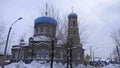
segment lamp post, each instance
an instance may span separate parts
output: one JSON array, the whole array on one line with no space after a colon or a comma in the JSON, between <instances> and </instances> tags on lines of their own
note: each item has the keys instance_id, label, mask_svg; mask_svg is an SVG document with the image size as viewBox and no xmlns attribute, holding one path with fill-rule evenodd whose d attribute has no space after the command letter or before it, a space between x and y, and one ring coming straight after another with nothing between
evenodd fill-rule
<instances>
[{"instance_id":1,"label":"lamp post","mask_svg":"<svg viewBox=\"0 0 120 68\"><path fill-rule=\"evenodd\" d=\"M13 25L16 23L18 23L16 22L22 19L22 17L18 18L15 22L13 22L9 29L9 31L7 37L6 43L5 47L4 52L2 63L2 68L4 68L4 66L6 58L6 53L8 44L9 38L10 33Z\"/></svg>"}]
</instances>

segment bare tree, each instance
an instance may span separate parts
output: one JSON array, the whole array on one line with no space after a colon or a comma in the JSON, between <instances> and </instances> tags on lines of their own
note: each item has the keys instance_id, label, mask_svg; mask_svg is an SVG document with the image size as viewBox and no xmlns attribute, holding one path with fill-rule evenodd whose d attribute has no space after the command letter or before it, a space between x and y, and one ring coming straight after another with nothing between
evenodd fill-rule
<instances>
[{"instance_id":1,"label":"bare tree","mask_svg":"<svg viewBox=\"0 0 120 68\"><path fill-rule=\"evenodd\" d=\"M116 30L118 31L113 31L111 34L111 38L112 38L116 46L113 51L114 58L119 62L120 62L120 29Z\"/></svg>"},{"instance_id":2,"label":"bare tree","mask_svg":"<svg viewBox=\"0 0 120 68\"><path fill-rule=\"evenodd\" d=\"M66 42L67 38L67 34L66 36L67 32L67 23L68 25L67 21L66 16L61 17L65 19L62 20L59 14L59 10L58 12L53 6L49 8L48 11L49 12L48 15L49 16L53 18L57 21L56 34L56 40L52 40L52 49L51 62L51 68L52 68L53 64L54 52L54 45L55 41L61 40L62 41L61 44L66 44L67 40Z\"/></svg>"},{"instance_id":3,"label":"bare tree","mask_svg":"<svg viewBox=\"0 0 120 68\"><path fill-rule=\"evenodd\" d=\"M120 29L116 30L118 31L113 31L111 35L112 40L113 38L114 43L120 47Z\"/></svg>"},{"instance_id":4,"label":"bare tree","mask_svg":"<svg viewBox=\"0 0 120 68\"><path fill-rule=\"evenodd\" d=\"M94 28L92 24L85 23L84 19L80 18L78 20L79 33L80 39L80 43L84 44L82 43L88 43L88 40L91 35L92 35L93 31L95 31L95 26Z\"/></svg>"}]
</instances>

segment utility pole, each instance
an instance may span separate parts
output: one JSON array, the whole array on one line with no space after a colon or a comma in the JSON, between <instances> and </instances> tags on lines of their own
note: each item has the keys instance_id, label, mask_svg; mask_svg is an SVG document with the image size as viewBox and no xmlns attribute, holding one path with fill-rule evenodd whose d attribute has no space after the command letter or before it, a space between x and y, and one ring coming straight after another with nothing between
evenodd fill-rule
<instances>
[{"instance_id":1,"label":"utility pole","mask_svg":"<svg viewBox=\"0 0 120 68\"><path fill-rule=\"evenodd\" d=\"M119 50L117 44L116 47L118 55L118 59L119 61L118 62L120 63L120 55Z\"/></svg>"},{"instance_id":2,"label":"utility pole","mask_svg":"<svg viewBox=\"0 0 120 68\"><path fill-rule=\"evenodd\" d=\"M112 64L112 57L110 53L110 58Z\"/></svg>"},{"instance_id":3,"label":"utility pole","mask_svg":"<svg viewBox=\"0 0 120 68\"><path fill-rule=\"evenodd\" d=\"M92 47L90 45L90 52L91 62L92 60Z\"/></svg>"},{"instance_id":4,"label":"utility pole","mask_svg":"<svg viewBox=\"0 0 120 68\"><path fill-rule=\"evenodd\" d=\"M94 49L93 51L93 62L94 60Z\"/></svg>"}]
</instances>

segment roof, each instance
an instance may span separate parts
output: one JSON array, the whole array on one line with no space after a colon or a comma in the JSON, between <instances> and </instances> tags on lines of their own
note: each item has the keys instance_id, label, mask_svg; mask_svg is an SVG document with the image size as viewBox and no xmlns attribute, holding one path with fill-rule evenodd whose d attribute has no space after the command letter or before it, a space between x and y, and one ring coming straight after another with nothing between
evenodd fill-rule
<instances>
[{"instance_id":1,"label":"roof","mask_svg":"<svg viewBox=\"0 0 120 68\"><path fill-rule=\"evenodd\" d=\"M49 38L45 36L34 36L33 39L35 41L50 41L50 38Z\"/></svg>"},{"instance_id":2,"label":"roof","mask_svg":"<svg viewBox=\"0 0 120 68\"><path fill-rule=\"evenodd\" d=\"M71 12L68 16L68 20L70 18L77 18L77 14L72 12L72 14Z\"/></svg>"},{"instance_id":3,"label":"roof","mask_svg":"<svg viewBox=\"0 0 120 68\"><path fill-rule=\"evenodd\" d=\"M35 20L35 24L46 23L57 25L57 21L54 19L50 17L44 16L40 17L39 17Z\"/></svg>"},{"instance_id":4,"label":"roof","mask_svg":"<svg viewBox=\"0 0 120 68\"><path fill-rule=\"evenodd\" d=\"M65 43L61 40L59 40L58 39L57 44L63 45Z\"/></svg>"}]
</instances>

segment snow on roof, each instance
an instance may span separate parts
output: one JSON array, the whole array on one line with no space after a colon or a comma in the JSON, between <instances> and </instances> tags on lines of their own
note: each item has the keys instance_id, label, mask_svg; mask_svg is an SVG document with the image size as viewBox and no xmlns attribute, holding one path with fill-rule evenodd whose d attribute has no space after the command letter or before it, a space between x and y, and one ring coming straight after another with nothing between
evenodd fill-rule
<instances>
[{"instance_id":1,"label":"snow on roof","mask_svg":"<svg viewBox=\"0 0 120 68\"><path fill-rule=\"evenodd\" d=\"M14 46L12 46L12 49L19 49L21 47L18 45Z\"/></svg>"},{"instance_id":2,"label":"snow on roof","mask_svg":"<svg viewBox=\"0 0 120 68\"><path fill-rule=\"evenodd\" d=\"M94 61L106 61L108 60L98 57L94 57Z\"/></svg>"},{"instance_id":3,"label":"snow on roof","mask_svg":"<svg viewBox=\"0 0 120 68\"><path fill-rule=\"evenodd\" d=\"M58 39L57 44L61 44L61 45L65 43L61 40L59 40Z\"/></svg>"},{"instance_id":4,"label":"snow on roof","mask_svg":"<svg viewBox=\"0 0 120 68\"><path fill-rule=\"evenodd\" d=\"M26 43L23 45L16 45L12 46L12 49L19 49L20 47L27 46L30 44Z\"/></svg>"},{"instance_id":5,"label":"snow on roof","mask_svg":"<svg viewBox=\"0 0 120 68\"><path fill-rule=\"evenodd\" d=\"M50 41L50 38L49 38L45 36L34 36L33 39L35 41Z\"/></svg>"}]
</instances>

